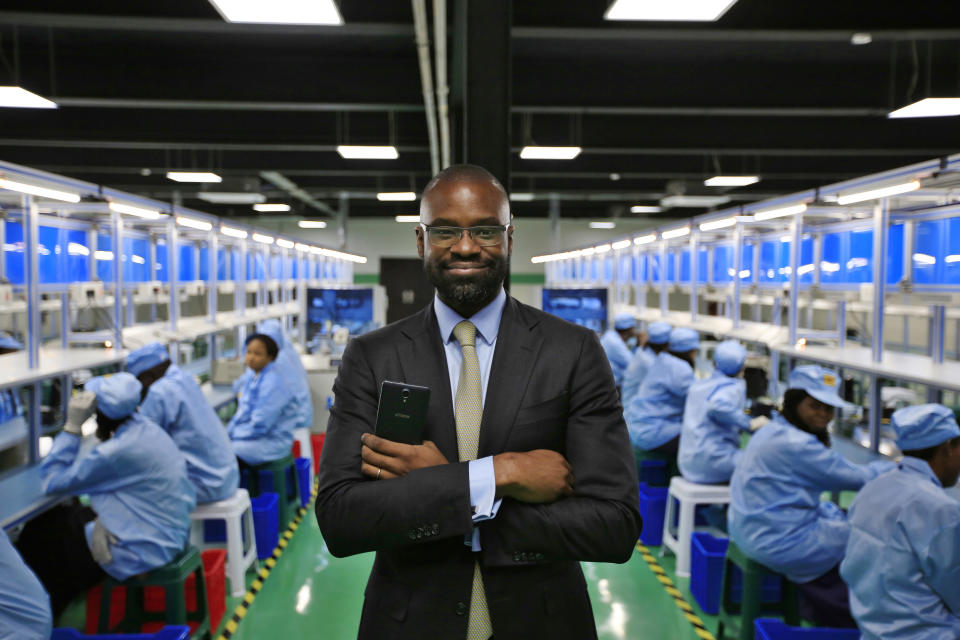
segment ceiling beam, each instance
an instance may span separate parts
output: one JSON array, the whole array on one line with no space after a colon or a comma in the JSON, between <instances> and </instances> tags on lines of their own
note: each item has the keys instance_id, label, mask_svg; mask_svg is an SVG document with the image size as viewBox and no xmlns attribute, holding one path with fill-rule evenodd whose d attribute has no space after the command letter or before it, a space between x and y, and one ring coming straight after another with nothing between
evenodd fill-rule
<instances>
[{"instance_id":1,"label":"ceiling beam","mask_svg":"<svg viewBox=\"0 0 960 640\"><path fill-rule=\"evenodd\" d=\"M960 40L960 29L899 29L895 30L845 29L726 29L704 28L635 28L614 26L601 28L549 27L514 27L511 34L514 38L526 40L614 41L621 40L646 41L728 42L768 42L772 43L795 42L840 42L849 43L855 30L869 32L874 41L909 41Z\"/></svg>"},{"instance_id":2,"label":"ceiling beam","mask_svg":"<svg viewBox=\"0 0 960 640\"><path fill-rule=\"evenodd\" d=\"M422 104L398 104L315 102L288 102L217 100L118 98L102 97L66 97L54 96L53 98L61 107L82 107L132 109L197 110L254 111L351 112L422 112L424 108Z\"/></svg>"},{"instance_id":3,"label":"ceiling beam","mask_svg":"<svg viewBox=\"0 0 960 640\"><path fill-rule=\"evenodd\" d=\"M642 106L545 106L521 105L510 108L513 113L524 114L570 114L608 116L697 116L762 117L861 117L886 116L889 112L889 108L867 107L695 107L671 106L654 107Z\"/></svg>"}]
</instances>

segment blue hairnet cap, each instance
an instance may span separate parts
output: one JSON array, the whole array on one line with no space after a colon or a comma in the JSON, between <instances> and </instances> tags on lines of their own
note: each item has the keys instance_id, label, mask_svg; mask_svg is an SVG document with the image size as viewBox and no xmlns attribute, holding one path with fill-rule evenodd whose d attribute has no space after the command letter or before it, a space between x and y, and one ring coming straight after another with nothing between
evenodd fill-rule
<instances>
[{"instance_id":1,"label":"blue hairnet cap","mask_svg":"<svg viewBox=\"0 0 960 640\"><path fill-rule=\"evenodd\" d=\"M632 313L623 313L616 316L614 322L614 326L616 330L623 330L635 328L636 324L636 320Z\"/></svg>"},{"instance_id":2,"label":"blue hairnet cap","mask_svg":"<svg viewBox=\"0 0 960 640\"><path fill-rule=\"evenodd\" d=\"M278 319L269 319L260 323L257 328L257 333L265 335L271 338L276 344L278 349L284 348L286 341L284 337L282 325Z\"/></svg>"},{"instance_id":3,"label":"blue hairnet cap","mask_svg":"<svg viewBox=\"0 0 960 640\"><path fill-rule=\"evenodd\" d=\"M738 342L734 340L727 340L720 343L716 348L714 352L714 359L716 366L720 371L729 376L735 376L743 368L747 353L746 349Z\"/></svg>"},{"instance_id":4,"label":"blue hairnet cap","mask_svg":"<svg viewBox=\"0 0 960 640\"><path fill-rule=\"evenodd\" d=\"M952 410L942 404L924 404L926 405L911 406L898 410L892 414L891 422L897 435L897 444L901 451L916 451L936 446L960 435L960 429Z\"/></svg>"},{"instance_id":5,"label":"blue hairnet cap","mask_svg":"<svg viewBox=\"0 0 960 640\"><path fill-rule=\"evenodd\" d=\"M128 357L126 361L126 369L135 376L139 376L142 373L162 363L171 360L166 346L158 342L153 342L132 352Z\"/></svg>"},{"instance_id":6,"label":"blue hairnet cap","mask_svg":"<svg viewBox=\"0 0 960 640\"><path fill-rule=\"evenodd\" d=\"M788 389L802 389L819 401L837 408L850 410L854 407L839 397L839 379L835 371L815 365L805 365L794 368L789 375L787 385Z\"/></svg>"},{"instance_id":7,"label":"blue hairnet cap","mask_svg":"<svg viewBox=\"0 0 960 640\"><path fill-rule=\"evenodd\" d=\"M116 420L129 416L135 412L140 402L142 385L131 373L123 372L108 376L94 377L83 386L85 390L93 392L97 397L97 409L109 418Z\"/></svg>"},{"instance_id":8,"label":"blue hairnet cap","mask_svg":"<svg viewBox=\"0 0 960 640\"><path fill-rule=\"evenodd\" d=\"M665 322L654 322L649 325L647 329L648 335L648 342L650 343L659 345L668 343L669 342L672 326Z\"/></svg>"},{"instance_id":9,"label":"blue hairnet cap","mask_svg":"<svg viewBox=\"0 0 960 640\"><path fill-rule=\"evenodd\" d=\"M0 332L0 349L23 350L23 345L9 334L5 332Z\"/></svg>"},{"instance_id":10,"label":"blue hairnet cap","mask_svg":"<svg viewBox=\"0 0 960 640\"><path fill-rule=\"evenodd\" d=\"M695 330L682 327L678 327L671 330L668 346L668 349L675 352L682 353L697 349L699 346L699 335Z\"/></svg>"}]
</instances>

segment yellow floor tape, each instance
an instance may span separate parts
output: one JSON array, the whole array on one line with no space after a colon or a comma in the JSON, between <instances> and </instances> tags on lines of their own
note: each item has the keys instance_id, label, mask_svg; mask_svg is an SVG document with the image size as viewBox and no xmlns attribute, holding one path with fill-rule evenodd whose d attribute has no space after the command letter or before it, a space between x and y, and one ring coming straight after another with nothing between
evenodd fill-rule
<instances>
[{"instance_id":1,"label":"yellow floor tape","mask_svg":"<svg viewBox=\"0 0 960 640\"><path fill-rule=\"evenodd\" d=\"M636 548L659 582L663 585L665 590L693 627L697 636L703 640L715 640L714 635L708 630L703 622L694 612L692 607L685 599L683 595L655 558L645 546L638 542Z\"/></svg>"}]
</instances>

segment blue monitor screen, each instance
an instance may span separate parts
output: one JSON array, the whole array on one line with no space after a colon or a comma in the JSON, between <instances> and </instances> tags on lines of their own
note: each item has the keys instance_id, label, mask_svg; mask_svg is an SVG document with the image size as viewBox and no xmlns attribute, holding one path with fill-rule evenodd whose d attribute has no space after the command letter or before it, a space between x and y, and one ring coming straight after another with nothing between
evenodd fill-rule
<instances>
[{"instance_id":1,"label":"blue monitor screen","mask_svg":"<svg viewBox=\"0 0 960 640\"><path fill-rule=\"evenodd\" d=\"M591 289L552 289L544 288L542 298L542 309L547 312L573 323L587 327L601 334L606 329L607 321L607 289L603 288Z\"/></svg>"},{"instance_id":2,"label":"blue monitor screen","mask_svg":"<svg viewBox=\"0 0 960 640\"><path fill-rule=\"evenodd\" d=\"M374 328L374 300L372 288L360 288L356 289L307 289L307 303L308 339L318 335L330 333L336 325L348 328L350 335L359 335Z\"/></svg>"}]
</instances>

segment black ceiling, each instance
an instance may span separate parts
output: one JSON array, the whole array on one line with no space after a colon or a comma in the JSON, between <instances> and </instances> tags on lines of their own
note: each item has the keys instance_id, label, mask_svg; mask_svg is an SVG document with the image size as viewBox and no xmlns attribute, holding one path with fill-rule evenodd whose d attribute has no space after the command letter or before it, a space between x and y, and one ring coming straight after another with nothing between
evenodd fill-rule
<instances>
[{"instance_id":1,"label":"black ceiling","mask_svg":"<svg viewBox=\"0 0 960 640\"><path fill-rule=\"evenodd\" d=\"M941 86L960 96L960 3L929 0L906 3L739 0L717 24L609 23L601 19L607 3L601 0L516 0L513 4L512 140L517 152L524 143L583 145L584 152L574 161L525 161L512 154L511 190L562 194L562 216L628 215L629 204L652 204L670 190L701 194L725 192L743 203L960 151L958 118L887 120L886 112ZM207 0L167 0L148 3L125 0L3 0L0 4L0 84L18 83L61 104L56 110L0 110L0 159L169 200L177 186L163 176L167 169L198 167L217 170L227 177L253 177L275 170L335 209L340 191L351 192L350 216L384 216L410 212L410 206L379 203L359 194L422 188L430 176L430 160L410 2L399 0L341 0L344 28L297 28L225 24ZM392 138L402 155L397 161L346 161L334 152L336 144L383 144ZM701 183L718 171L762 175L760 184L731 190L708 189ZM250 208L215 206L194 198L193 189L180 187L188 206L222 215L246 215ZM263 189L274 200L288 200L304 217L319 215L265 181ZM519 215L547 215L545 201L513 204ZM850 43L853 32L870 32L874 42L857 47ZM663 215L691 215L691 210L670 210Z\"/></svg>"}]
</instances>

